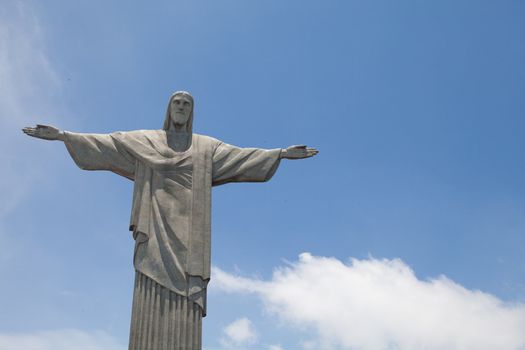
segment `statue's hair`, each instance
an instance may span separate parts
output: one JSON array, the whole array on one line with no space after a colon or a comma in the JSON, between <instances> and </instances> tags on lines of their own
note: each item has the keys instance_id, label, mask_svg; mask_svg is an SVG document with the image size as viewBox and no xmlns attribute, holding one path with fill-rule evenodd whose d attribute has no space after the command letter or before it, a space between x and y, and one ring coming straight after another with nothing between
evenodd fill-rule
<instances>
[{"instance_id":1,"label":"statue's hair","mask_svg":"<svg viewBox=\"0 0 525 350\"><path fill-rule=\"evenodd\" d=\"M185 91L178 91L174 93L170 97L167 108L166 115L163 127L164 130L169 130L172 123L171 122L171 111L170 107L173 99L174 97L182 95L190 99L192 105L191 108L190 115L186 124L185 128L188 133L192 133L193 117L194 105L194 101L193 97L189 92Z\"/></svg>"}]
</instances>

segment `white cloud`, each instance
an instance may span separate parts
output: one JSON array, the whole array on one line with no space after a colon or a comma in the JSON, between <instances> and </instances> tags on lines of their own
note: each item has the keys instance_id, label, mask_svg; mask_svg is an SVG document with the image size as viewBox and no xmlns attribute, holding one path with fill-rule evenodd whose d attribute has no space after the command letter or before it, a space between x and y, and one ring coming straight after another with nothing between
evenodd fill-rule
<instances>
[{"instance_id":1,"label":"white cloud","mask_svg":"<svg viewBox=\"0 0 525 350\"><path fill-rule=\"evenodd\" d=\"M62 88L60 80L51 63L46 52L44 34L37 17L31 7L20 1L6 4L6 9L0 16L0 81L0 112L2 124L13 125L21 121L31 120L37 115L42 113L42 109L46 111L56 111L61 99L61 92Z\"/></svg>"},{"instance_id":2,"label":"white cloud","mask_svg":"<svg viewBox=\"0 0 525 350\"><path fill-rule=\"evenodd\" d=\"M279 345L270 345L268 348L268 350L283 350L283 348Z\"/></svg>"},{"instance_id":3,"label":"white cloud","mask_svg":"<svg viewBox=\"0 0 525 350\"><path fill-rule=\"evenodd\" d=\"M43 31L34 12L24 1L7 2L0 14L0 138L2 172L0 176L0 191L2 198L0 205L0 219L11 212L30 191L31 186L35 184L35 178L43 178L35 173L35 164L43 164L48 154L42 149L38 149L38 156L31 152L36 150L35 143L22 134L20 129L24 126L46 121L50 123L58 122L57 117L64 108L61 83L46 53Z\"/></svg>"},{"instance_id":4,"label":"white cloud","mask_svg":"<svg viewBox=\"0 0 525 350\"><path fill-rule=\"evenodd\" d=\"M225 337L221 340L221 344L225 347L230 348L253 344L257 341L257 333L252 323L249 319L245 318L241 318L234 321L224 328L223 330Z\"/></svg>"},{"instance_id":5,"label":"white cloud","mask_svg":"<svg viewBox=\"0 0 525 350\"><path fill-rule=\"evenodd\" d=\"M102 331L87 332L74 329L65 329L63 330L44 331L29 333L0 333L0 349L5 350L98 350L123 350L127 349L115 339L106 333Z\"/></svg>"},{"instance_id":6,"label":"white cloud","mask_svg":"<svg viewBox=\"0 0 525 350\"><path fill-rule=\"evenodd\" d=\"M421 349L432 350L481 350L488 349L525 350L525 306L521 304L508 304L487 293L469 290L443 276L427 281L419 280L408 266L400 260L352 259L348 265L335 258L316 257L304 252L298 262L276 269L270 281L236 276L214 267L211 288L236 293L254 293L261 298L267 309L279 317L286 324L305 330L315 330L316 336L303 343L306 349L311 345L318 349L345 349L378 350L388 349L417 350Z\"/></svg>"},{"instance_id":7,"label":"white cloud","mask_svg":"<svg viewBox=\"0 0 525 350\"><path fill-rule=\"evenodd\" d=\"M7 262L16 258L18 251L29 252L28 245L11 234L13 229L10 220L11 214L22 207L22 203L31 199L32 195L52 183L58 171L55 167L48 165L54 163L52 147L47 147L39 140L32 139L22 134L21 128L39 123L62 124L61 116L67 115L64 100L62 83L47 53L45 34L36 14L27 2L21 1L2 2L2 11L0 11L0 149L0 163L2 167L0 174L0 262L7 266Z\"/></svg>"}]
</instances>

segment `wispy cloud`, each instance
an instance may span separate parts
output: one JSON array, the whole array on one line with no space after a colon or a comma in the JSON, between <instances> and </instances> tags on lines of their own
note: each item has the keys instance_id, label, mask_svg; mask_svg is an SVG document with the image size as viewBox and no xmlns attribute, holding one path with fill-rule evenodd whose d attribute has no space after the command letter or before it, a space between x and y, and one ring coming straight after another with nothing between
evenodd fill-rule
<instances>
[{"instance_id":1,"label":"wispy cloud","mask_svg":"<svg viewBox=\"0 0 525 350\"><path fill-rule=\"evenodd\" d=\"M20 0L6 4L6 10L0 14L0 76L2 83L0 87L0 108L1 122L6 125L13 125L33 119L38 113L42 113L41 108L45 111L56 111L60 100L61 84L58 76L51 64L46 51L44 34L37 17L32 8Z\"/></svg>"},{"instance_id":2,"label":"wispy cloud","mask_svg":"<svg viewBox=\"0 0 525 350\"><path fill-rule=\"evenodd\" d=\"M228 273L218 268L214 268L211 288L233 293L254 293L262 299L266 308L287 324L300 329L314 330L317 336L308 338L303 344L305 348L379 350L392 349L413 350L496 349L525 350L525 306L520 304L508 304L489 294L478 291L469 290L443 276L429 280L419 280L408 266L400 260L353 259L347 264L335 258L317 257L304 252L296 263L276 269L271 280L266 281L258 279L242 277Z\"/></svg>"},{"instance_id":3,"label":"wispy cloud","mask_svg":"<svg viewBox=\"0 0 525 350\"><path fill-rule=\"evenodd\" d=\"M5 350L69 350L73 349L78 350L124 350L127 348L123 345L118 343L118 341L103 331L88 332L74 329L64 329L62 330L43 331L30 333L0 333L0 349Z\"/></svg>"},{"instance_id":4,"label":"wispy cloud","mask_svg":"<svg viewBox=\"0 0 525 350\"><path fill-rule=\"evenodd\" d=\"M283 348L279 345L270 345L268 348L268 350L283 350Z\"/></svg>"},{"instance_id":5,"label":"wispy cloud","mask_svg":"<svg viewBox=\"0 0 525 350\"><path fill-rule=\"evenodd\" d=\"M0 219L4 217L19 204L22 199L27 195L36 177L34 164L39 164L47 155L40 150L40 157L33 156L27 147L30 143L20 130L22 126L35 124L43 118L52 123L58 120L57 116L63 108L61 83L46 53L44 34L37 17L33 11L25 2L15 1L3 4L3 10L0 14L0 137L2 172L0 176L0 191L2 198L0 205Z\"/></svg>"},{"instance_id":6,"label":"wispy cloud","mask_svg":"<svg viewBox=\"0 0 525 350\"><path fill-rule=\"evenodd\" d=\"M41 123L61 124L59 116L65 114L65 106L61 81L47 54L45 32L40 23L37 15L26 1L10 1L2 3L2 11L0 11L0 149L0 161L2 168L0 175L0 258L4 265L16 257L19 251L29 251L13 233L10 218L15 211L21 208L21 204L31 199L38 187L43 187L50 183L57 173L55 167L47 166L53 161L53 155L48 147L39 147L39 142L22 134L21 127Z\"/></svg>"},{"instance_id":7,"label":"wispy cloud","mask_svg":"<svg viewBox=\"0 0 525 350\"><path fill-rule=\"evenodd\" d=\"M256 343L257 339L257 333L253 324L248 318L239 318L231 323L223 329L224 336L221 340L222 346L229 349L233 348L237 349L241 346L250 345Z\"/></svg>"}]
</instances>

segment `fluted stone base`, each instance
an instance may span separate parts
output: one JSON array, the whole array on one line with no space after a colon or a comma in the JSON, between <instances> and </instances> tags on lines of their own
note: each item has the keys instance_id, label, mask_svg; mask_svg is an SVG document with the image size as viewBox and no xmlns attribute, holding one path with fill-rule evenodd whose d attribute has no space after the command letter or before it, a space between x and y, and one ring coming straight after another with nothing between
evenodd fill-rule
<instances>
[{"instance_id":1,"label":"fluted stone base","mask_svg":"<svg viewBox=\"0 0 525 350\"><path fill-rule=\"evenodd\" d=\"M202 311L201 307L186 297L175 293L165 288L143 274L137 271L135 280L130 337L129 350L201 350L202 326Z\"/></svg>"}]
</instances>

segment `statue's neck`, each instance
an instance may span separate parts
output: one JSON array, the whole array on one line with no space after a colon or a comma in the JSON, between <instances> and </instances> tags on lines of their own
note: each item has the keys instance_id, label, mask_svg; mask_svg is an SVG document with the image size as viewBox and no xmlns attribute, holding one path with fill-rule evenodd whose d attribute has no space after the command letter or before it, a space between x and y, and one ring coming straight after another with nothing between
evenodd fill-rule
<instances>
[{"instance_id":1,"label":"statue's neck","mask_svg":"<svg viewBox=\"0 0 525 350\"><path fill-rule=\"evenodd\" d=\"M186 128L186 124L178 124L172 123L170 126L169 131L177 133L187 133Z\"/></svg>"},{"instance_id":2,"label":"statue's neck","mask_svg":"<svg viewBox=\"0 0 525 350\"><path fill-rule=\"evenodd\" d=\"M179 152L185 151L190 147L191 143L191 134L184 130L171 129L166 131L167 141L168 146L174 151Z\"/></svg>"}]
</instances>

